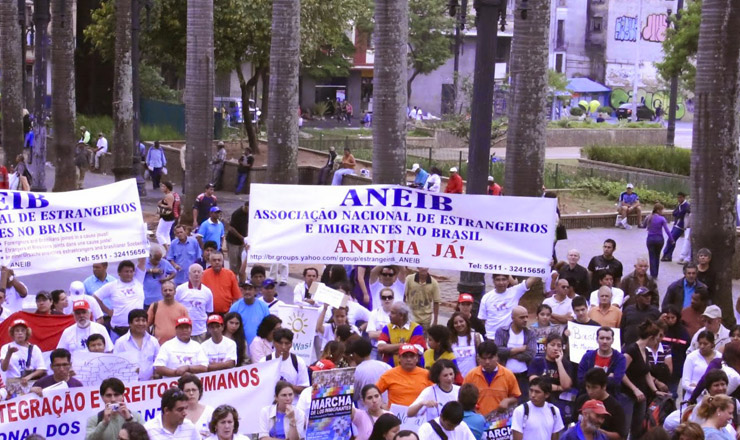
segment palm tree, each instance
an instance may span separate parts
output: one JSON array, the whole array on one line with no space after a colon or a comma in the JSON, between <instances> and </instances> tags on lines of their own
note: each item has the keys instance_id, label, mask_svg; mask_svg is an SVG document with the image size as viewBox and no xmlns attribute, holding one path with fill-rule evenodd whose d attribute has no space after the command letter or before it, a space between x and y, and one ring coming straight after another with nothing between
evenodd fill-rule
<instances>
[{"instance_id":1,"label":"palm tree","mask_svg":"<svg viewBox=\"0 0 740 440\"><path fill-rule=\"evenodd\" d=\"M384 184L404 184L406 176L406 119L408 66L407 62L408 40L408 0L375 0L375 26L374 30L375 56L373 90L373 183Z\"/></svg>"},{"instance_id":2,"label":"palm tree","mask_svg":"<svg viewBox=\"0 0 740 440\"><path fill-rule=\"evenodd\" d=\"M548 39L550 19L550 0L541 0L528 2L529 9L525 12L521 8L525 1L517 0L510 62L511 90L509 101L509 124L507 137L505 184L507 194L521 196L536 196L541 194L544 178L544 165L546 141L545 135L548 113L547 105L548 83Z\"/></svg>"},{"instance_id":3,"label":"palm tree","mask_svg":"<svg viewBox=\"0 0 740 440\"><path fill-rule=\"evenodd\" d=\"M76 11L76 0L52 1L52 49L51 53L52 73L52 121L54 129L54 146L56 153L55 184L52 191L58 192L75 190L77 182L74 162L75 142L75 123L76 105L75 100L74 57L75 45L73 12Z\"/></svg>"},{"instance_id":4,"label":"palm tree","mask_svg":"<svg viewBox=\"0 0 740 440\"><path fill-rule=\"evenodd\" d=\"M186 113L186 162L187 172L184 181L185 198L183 206L192 206L195 199L209 181L210 177L210 160L212 156L214 128L213 120L214 96L214 49L213 26L213 0L187 0L187 39L185 99ZM187 221L191 214L187 208L184 212Z\"/></svg>"},{"instance_id":5,"label":"palm tree","mask_svg":"<svg viewBox=\"0 0 740 440\"><path fill-rule=\"evenodd\" d=\"M114 172L116 181L124 180L131 177L131 171L134 140L133 129L133 106L132 34L132 0L116 0L115 5L116 29L114 70L113 113L114 128L113 133L113 152Z\"/></svg>"},{"instance_id":6,"label":"palm tree","mask_svg":"<svg viewBox=\"0 0 740 440\"><path fill-rule=\"evenodd\" d=\"M0 64L2 68L2 81L0 91L2 102L2 146L6 154L5 161L15 163L15 157L23 152L23 125L22 121L23 115L22 59L21 30L18 20L17 1L0 1Z\"/></svg>"},{"instance_id":7,"label":"palm tree","mask_svg":"<svg viewBox=\"0 0 740 440\"><path fill-rule=\"evenodd\" d=\"M735 323L732 299L732 266L736 240L735 214L738 168L738 140L740 133L737 116L738 100L737 90L740 78L738 59L740 52L740 0L703 0L696 66L695 104L691 165L692 195L692 249L709 248L713 252L712 267L716 274L716 281L714 301L722 309L724 325L729 326Z\"/></svg>"},{"instance_id":8,"label":"palm tree","mask_svg":"<svg viewBox=\"0 0 740 440\"><path fill-rule=\"evenodd\" d=\"M273 0L272 26L270 56L268 135L267 181L272 183L298 184L297 154L298 141L299 81L300 51L300 0Z\"/></svg>"},{"instance_id":9,"label":"palm tree","mask_svg":"<svg viewBox=\"0 0 740 440\"><path fill-rule=\"evenodd\" d=\"M30 168L33 177L31 191L47 192L46 183L46 171L45 167L47 144L47 128L48 108L46 104L47 78L47 73L49 46L48 27L50 19L50 0L34 0L34 12L33 19L36 32L34 40L35 46L34 81L34 136L33 159Z\"/></svg>"}]
</instances>

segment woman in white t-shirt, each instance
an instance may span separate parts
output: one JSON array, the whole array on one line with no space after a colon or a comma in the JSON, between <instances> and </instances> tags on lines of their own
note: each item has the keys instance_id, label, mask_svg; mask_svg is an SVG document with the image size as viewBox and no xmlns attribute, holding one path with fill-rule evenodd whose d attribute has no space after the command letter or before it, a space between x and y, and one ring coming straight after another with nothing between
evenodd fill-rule
<instances>
[{"instance_id":1,"label":"woman in white t-shirt","mask_svg":"<svg viewBox=\"0 0 740 440\"><path fill-rule=\"evenodd\" d=\"M22 319L15 319L8 330L12 341L4 345L0 349L1 368L5 375L5 379L12 379L21 378L21 383L24 387L31 383L36 379L43 377L46 373L46 366L43 359L41 351L38 346L29 343L32 332L26 321Z\"/></svg>"},{"instance_id":2,"label":"woman in white t-shirt","mask_svg":"<svg viewBox=\"0 0 740 440\"><path fill-rule=\"evenodd\" d=\"M424 389L413 403L409 407L407 411L407 416L412 417L419 415L425 415L427 421L432 420L441 415L442 407L448 402L453 401L457 401L460 386L454 384L455 377L458 373L457 367L451 360L445 359L439 359L432 367L429 373L429 379L435 384Z\"/></svg>"},{"instance_id":3,"label":"woman in white t-shirt","mask_svg":"<svg viewBox=\"0 0 740 440\"><path fill-rule=\"evenodd\" d=\"M178 379L178 386L188 398L187 414L186 418L192 422L196 427L202 438L207 438L211 433L209 426L209 422L214 411L213 407L200 403L199 401L203 393L203 386L201 380L193 374L186 373Z\"/></svg>"},{"instance_id":4,"label":"woman in white t-shirt","mask_svg":"<svg viewBox=\"0 0 740 440\"><path fill-rule=\"evenodd\" d=\"M477 346L482 342L483 338L481 334L471 329L469 321L462 312L454 312L450 319L453 325L454 333L452 340L452 346L456 359L457 365L460 370L461 375L465 378L466 374L477 366Z\"/></svg>"}]
</instances>

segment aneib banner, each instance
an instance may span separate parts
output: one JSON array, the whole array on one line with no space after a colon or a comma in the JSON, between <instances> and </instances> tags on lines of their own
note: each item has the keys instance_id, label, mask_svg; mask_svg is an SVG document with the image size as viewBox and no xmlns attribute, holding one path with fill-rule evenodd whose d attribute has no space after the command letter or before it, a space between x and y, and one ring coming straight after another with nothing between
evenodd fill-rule
<instances>
[{"instance_id":1,"label":"aneib banner","mask_svg":"<svg viewBox=\"0 0 740 440\"><path fill-rule=\"evenodd\" d=\"M532 276L548 274L557 221L556 199L431 193L427 191L394 185L342 186L313 186L252 184L249 215L250 239L249 260L254 263L374 265L389 265L396 264L444 269Z\"/></svg>"},{"instance_id":2,"label":"aneib banner","mask_svg":"<svg viewBox=\"0 0 740 440\"><path fill-rule=\"evenodd\" d=\"M43 398L30 394L8 401L0 402L0 439L22 439L33 433L38 433L49 439L85 440L87 418L94 417L106 407L97 387L68 388L49 393ZM258 433L260 409L273 404L275 385L279 378L279 360L274 360L247 366L197 375L203 382L203 394L200 403L214 407L224 404L232 405L240 415L240 434ZM177 377L158 380L126 384L125 403L130 410L139 412L145 422L160 415L161 395L172 386L177 386Z\"/></svg>"},{"instance_id":3,"label":"aneib banner","mask_svg":"<svg viewBox=\"0 0 740 440\"><path fill-rule=\"evenodd\" d=\"M148 252L148 243L135 178L107 185L78 191L55 193L43 193L0 190L0 264L12 269L20 276L80 267L88 267L93 263L125 260L146 256Z\"/></svg>"},{"instance_id":4,"label":"aneib banner","mask_svg":"<svg viewBox=\"0 0 740 440\"><path fill-rule=\"evenodd\" d=\"M311 361L311 359L314 349L314 339L316 332L316 326L319 315L319 309L314 307L309 307L283 304L278 307L278 315L282 322L282 327L290 329L294 333L292 352L301 357L308 365Z\"/></svg>"}]
</instances>

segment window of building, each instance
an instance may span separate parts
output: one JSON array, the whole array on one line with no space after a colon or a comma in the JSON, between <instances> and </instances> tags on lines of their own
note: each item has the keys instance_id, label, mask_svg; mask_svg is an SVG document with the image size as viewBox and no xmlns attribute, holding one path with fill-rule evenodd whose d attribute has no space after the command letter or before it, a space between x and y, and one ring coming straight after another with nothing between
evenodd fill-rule
<instances>
[{"instance_id":1,"label":"window of building","mask_svg":"<svg viewBox=\"0 0 740 440\"><path fill-rule=\"evenodd\" d=\"M555 64L555 71L559 73L564 73L564 54L560 53L558 53L557 55L556 53Z\"/></svg>"},{"instance_id":2,"label":"window of building","mask_svg":"<svg viewBox=\"0 0 740 440\"><path fill-rule=\"evenodd\" d=\"M558 20L557 23L557 27L556 46L559 48L564 46L564 20Z\"/></svg>"},{"instance_id":3,"label":"window of building","mask_svg":"<svg viewBox=\"0 0 740 440\"><path fill-rule=\"evenodd\" d=\"M591 30L594 32L602 32L603 28L603 17L599 16L593 16L591 20Z\"/></svg>"}]
</instances>

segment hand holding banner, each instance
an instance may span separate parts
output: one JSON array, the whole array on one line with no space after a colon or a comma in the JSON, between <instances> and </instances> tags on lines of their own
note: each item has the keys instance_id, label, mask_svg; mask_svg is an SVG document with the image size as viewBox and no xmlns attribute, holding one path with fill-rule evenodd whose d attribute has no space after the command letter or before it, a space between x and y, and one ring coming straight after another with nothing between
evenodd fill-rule
<instances>
[{"instance_id":1,"label":"hand holding banner","mask_svg":"<svg viewBox=\"0 0 740 440\"><path fill-rule=\"evenodd\" d=\"M308 292L312 294L312 299L318 303L327 304L334 308L345 307L347 303L348 297L342 292L331 288L320 282L314 282Z\"/></svg>"}]
</instances>

